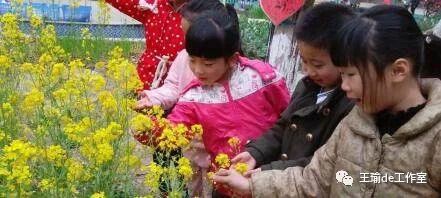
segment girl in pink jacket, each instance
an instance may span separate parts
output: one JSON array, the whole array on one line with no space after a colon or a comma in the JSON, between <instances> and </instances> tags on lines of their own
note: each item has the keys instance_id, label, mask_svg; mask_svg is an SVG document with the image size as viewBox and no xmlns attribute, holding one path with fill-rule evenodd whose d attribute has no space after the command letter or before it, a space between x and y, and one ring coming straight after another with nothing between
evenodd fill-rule
<instances>
[{"instance_id":1,"label":"girl in pink jacket","mask_svg":"<svg viewBox=\"0 0 441 198\"><path fill-rule=\"evenodd\" d=\"M142 91L137 106L137 110L155 105L160 105L163 109L168 110L172 108L178 100L180 93L184 90L185 86L189 84L194 77L194 76L189 67L189 56L185 49L179 52L172 64L163 85L155 89ZM182 16L181 26L184 32L186 32L189 26L196 17L201 13L205 11L214 10L227 13L225 6L218 0L190 0L188 3L184 5L180 12Z\"/></svg>"},{"instance_id":2,"label":"girl in pink jacket","mask_svg":"<svg viewBox=\"0 0 441 198\"><path fill-rule=\"evenodd\" d=\"M257 60L251 60L239 56L240 36L236 12L231 6L227 6L228 13L212 11L201 14L191 25L186 34L186 49L189 55L189 66L195 77L181 93L179 100L168 118L171 122L182 123L188 125L201 124L204 130L202 137L202 142L213 162L216 154L225 153L231 157L235 155L227 141L234 136L240 140L240 149L249 140L257 138L278 120L280 114L286 107L289 101L289 93L284 80L270 65ZM195 153L190 156L187 152L188 157L203 168L207 168L208 160ZM205 153L201 149L201 154Z\"/></svg>"}]
</instances>

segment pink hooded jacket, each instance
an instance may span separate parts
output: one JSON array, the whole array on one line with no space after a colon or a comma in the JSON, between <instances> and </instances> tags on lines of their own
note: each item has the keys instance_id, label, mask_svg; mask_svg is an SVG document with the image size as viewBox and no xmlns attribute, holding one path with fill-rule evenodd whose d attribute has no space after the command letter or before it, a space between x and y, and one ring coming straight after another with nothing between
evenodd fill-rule
<instances>
[{"instance_id":1,"label":"pink hooded jacket","mask_svg":"<svg viewBox=\"0 0 441 198\"><path fill-rule=\"evenodd\" d=\"M206 150L213 160L218 153L225 153L232 157L235 155L229 145L228 140L233 137L238 137L241 141L241 149L248 140L255 139L268 130L275 122L279 117L280 113L286 108L289 101L289 92L282 76L275 71L269 64L256 60L250 60L240 56L238 66L234 67L228 80L221 83L216 83L211 86L204 86L196 79L190 82L181 94L179 100L171 113L167 118L176 123L183 123L187 125L197 124L201 124L204 130L202 138Z\"/></svg>"}]
</instances>

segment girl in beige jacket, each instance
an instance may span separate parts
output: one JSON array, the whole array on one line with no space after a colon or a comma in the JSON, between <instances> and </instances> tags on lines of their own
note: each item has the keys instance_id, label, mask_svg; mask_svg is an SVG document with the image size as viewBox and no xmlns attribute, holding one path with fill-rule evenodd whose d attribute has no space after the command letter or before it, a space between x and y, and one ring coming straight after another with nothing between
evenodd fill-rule
<instances>
[{"instance_id":1,"label":"girl in beige jacket","mask_svg":"<svg viewBox=\"0 0 441 198\"><path fill-rule=\"evenodd\" d=\"M441 197L441 81L437 79L419 79L419 73L427 67L440 66L440 62L426 61L433 65L425 64L423 60L433 60L433 56L439 56L441 49L434 49L440 46L439 40L424 36L410 13L402 7L381 5L371 8L344 26L337 35L331 53L334 64L340 67L342 78L342 88L350 99L355 102L356 106L349 115L342 120L331 137L325 145L315 152L310 164L304 168L298 167L289 168L283 171L277 170L259 172L246 179L233 170L222 170L215 175L213 181L227 185L239 192L257 197Z\"/></svg>"}]
</instances>

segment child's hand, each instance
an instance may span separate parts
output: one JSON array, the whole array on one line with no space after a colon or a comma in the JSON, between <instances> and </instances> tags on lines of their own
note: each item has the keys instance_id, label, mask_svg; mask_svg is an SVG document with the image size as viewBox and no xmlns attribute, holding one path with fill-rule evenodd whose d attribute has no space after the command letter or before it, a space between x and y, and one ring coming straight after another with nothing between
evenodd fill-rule
<instances>
[{"instance_id":1,"label":"child's hand","mask_svg":"<svg viewBox=\"0 0 441 198\"><path fill-rule=\"evenodd\" d=\"M148 96L147 91L149 90L144 90L139 92L138 93L138 100L140 100L147 97L148 99Z\"/></svg>"},{"instance_id":2,"label":"child's hand","mask_svg":"<svg viewBox=\"0 0 441 198\"><path fill-rule=\"evenodd\" d=\"M143 97L139 100L137 101L135 106L134 109L134 110L139 111L153 106L151 102L147 96L146 96L144 97Z\"/></svg>"},{"instance_id":3,"label":"child's hand","mask_svg":"<svg viewBox=\"0 0 441 198\"><path fill-rule=\"evenodd\" d=\"M260 169L262 168L256 168L258 169L247 170L249 171L245 172L244 176L248 178L250 178L252 174L263 171Z\"/></svg>"},{"instance_id":4,"label":"child's hand","mask_svg":"<svg viewBox=\"0 0 441 198\"><path fill-rule=\"evenodd\" d=\"M256 165L256 161L251 155L249 152L242 152L235 156L231 161L233 164L240 163L238 162L246 163L248 166L248 170L250 170L254 169Z\"/></svg>"},{"instance_id":5,"label":"child's hand","mask_svg":"<svg viewBox=\"0 0 441 198\"><path fill-rule=\"evenodd\" d=\"M194 139L190 142L190 148L195 149L205 150L205 147L202 141L203 140L197 139L196 138Z\"/></svg>"},{"instance_id":6,"label":"child's hand","mask_svg":"<svg viewBox=\"0 0 441 198\"><path fill-rule=\"evenodd\" d=\"M249 180L236 171L232 169L228 170L224 169L220 169L213 177L214 182L221 184L226 185L232 189L236 192L241 194L244 195L251 195L250 185L249 184Z\"/></svg>"}]
</instances>

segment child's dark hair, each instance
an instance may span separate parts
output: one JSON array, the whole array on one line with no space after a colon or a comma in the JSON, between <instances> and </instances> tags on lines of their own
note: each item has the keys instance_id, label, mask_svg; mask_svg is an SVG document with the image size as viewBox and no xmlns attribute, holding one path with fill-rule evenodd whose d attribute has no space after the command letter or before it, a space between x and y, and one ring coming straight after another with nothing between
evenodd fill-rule
<instances>
[{"instance_id":1,"label":"child's dark hair","mask_svg":"<svg viewBox=\"0 0 441 198\"><path fill-rule=\"evenodd\" d=\"M295 32L297 40L304 42L311 46L329 51L332 42L335 35L340 28L355 15L353 11L349 7L339 4L327 2L328 3L322 3L315 6L306 11L300 18L296 26Z\"/></svg>"},{"instance_id":2,"label":"child's dark hair","mask_svg":"<svg viewBox=\"0 0 441 198\"><path fill-rule=\"evenodd\" d=\"M418 26L412 15L404 7L385 5L379 5L371 8L359 16L347 23L338 33L330 51L331 57L334 64L341 67L350 66L356 66L362 76L363 84L368 75L368 64L371 63L379 77L383 80L385 68L400 58L405 58L413 63L412 74L418 78L424 68L425 71L433 67L438 67L441 63L439 58L441 49L440 39L431 39L429 43ZM441 75L438 73L433 75Z\"/></svg>"},{"instance_id":3,"label":"child's dark hair","mask_svg":"<svg viewBox=\"0 0 441 198\"><path fill-rule=\"evenodd\" d=\"M216 10L220 11L224 10L226 13L226 9L224 5L218 0L189 0L183 7L180 12L183 17L184 18L190 22L194 22L193 21L197 16L198 15L205 11L212 10Z\"/></svg>"},{"instance_id":4,"label":"child's dark hair","mask_svg":"<svg viewBox=\"0 0 441 198\"><path fill-rule=\"evenodd\" d=\"M235 53L240 51L240 35L238 19L236 11L232 6L227 4L226 7L228 13L213 10L205 12L198 16L190 26L186 34L186 41L185 43L186 49L190 56L204 57L209 59L220 58L229 58Z\"/></svg>"}]
</instances>

